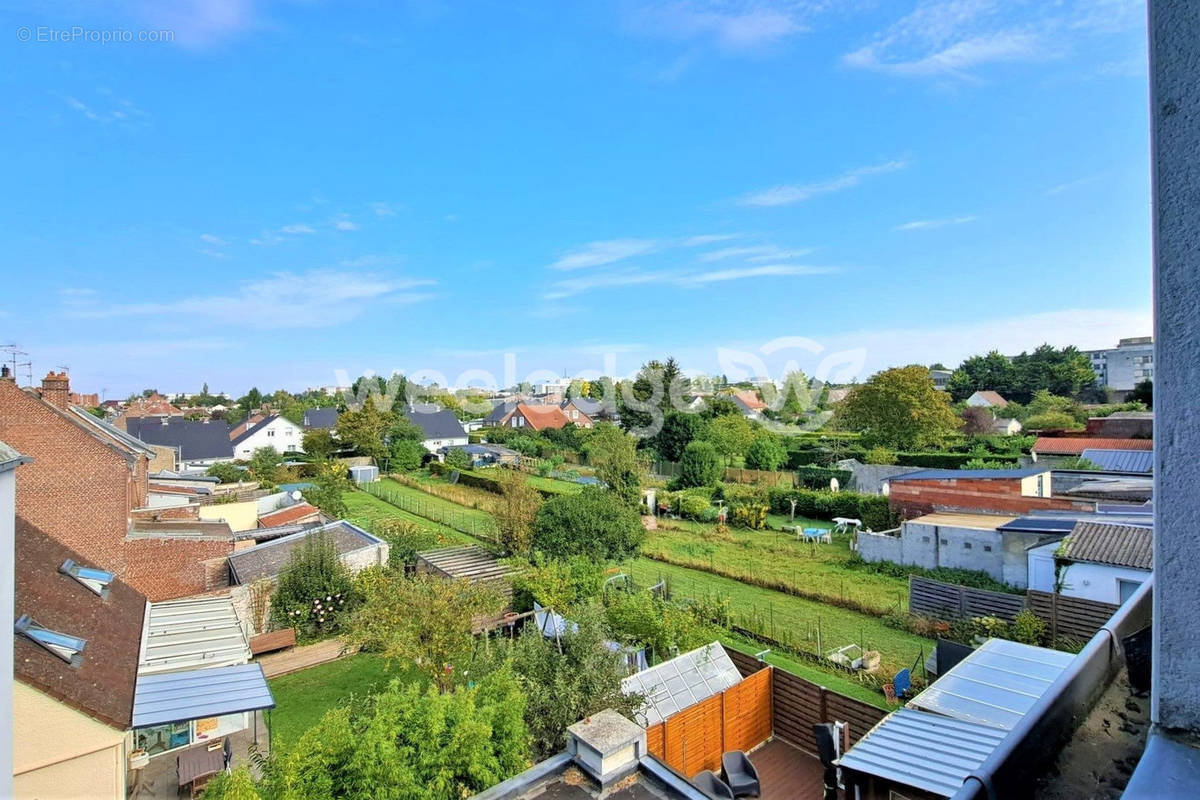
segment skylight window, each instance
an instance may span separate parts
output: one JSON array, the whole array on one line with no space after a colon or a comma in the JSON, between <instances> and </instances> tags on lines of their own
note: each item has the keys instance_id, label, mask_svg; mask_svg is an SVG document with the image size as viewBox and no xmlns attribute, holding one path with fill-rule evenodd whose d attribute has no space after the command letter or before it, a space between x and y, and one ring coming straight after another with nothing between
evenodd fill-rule
<instances>
[{"instance_id":1,"label":"skylight window","mask_svg":"<svg viewBox=\"0 0 1200 800\"><path fill-rule=\"evenodd\" d=\"M40 626L27 615L22 615L15 623L15 632L24 636L66 662L72 667L77 668L82 665L82 654L87 642L84 639L55 631Z\"/></svg>"},{"instance_id":2,"label":"skylight window","mask_svg":"<svg viewBox=\"0 0 1200 800\"><path fill-rule=\"evenodd\" d=\"M77 564L71 559L67 559L60 567L60 572L73 578L91 591L103 598L107 598L109 591L109 585L114 579L114 574L104 570L86 567Z\"/></svg>"}]
</instances>

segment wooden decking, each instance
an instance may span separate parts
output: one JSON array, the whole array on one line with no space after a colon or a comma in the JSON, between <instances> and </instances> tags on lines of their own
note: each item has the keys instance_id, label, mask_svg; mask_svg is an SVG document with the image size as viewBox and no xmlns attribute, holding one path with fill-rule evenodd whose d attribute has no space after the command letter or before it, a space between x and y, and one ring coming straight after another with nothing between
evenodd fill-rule
<instances>
[{"instance_id":1,"label":"wooden decking","mask_svg":"<svg viewBox=\"0 0 1200 800\"><path fill-rule=\"evenodd\" d=\"M823 800L823 769L818 759L794 747L783 740L776 738L748 754L759 774L762 791L761 800Z\"/></svg>"},{"instance_id":2,"label":"wooden decking","mask_svg":"<svg viewBox=\"0 0 1200 800\"><path fill-rule=\"evenodd\" d=\"M334 638L312 644L300 646L287 651L267 655L255 660L262 666L266 678L271 678L286 674L340 658L356 651L340 638Z\"/></svg>"}]
</instances>

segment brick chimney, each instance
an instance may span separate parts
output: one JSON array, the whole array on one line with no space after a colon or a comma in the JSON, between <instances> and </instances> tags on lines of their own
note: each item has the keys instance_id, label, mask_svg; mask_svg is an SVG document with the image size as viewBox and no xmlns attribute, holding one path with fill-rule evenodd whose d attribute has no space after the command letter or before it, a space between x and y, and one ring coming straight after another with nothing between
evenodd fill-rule
<instances>
[{"instance_id":1,"label":"brick chimney","mask_svg":"<svg viewBox=\"0 0 1200 800\"><path fill-rule=\"evenodd\" d=\"M62 410L67 410L69 402L69 379L66 372L58 373L51 371L42 379L41 394L42 399Z\"/></svg>"}]
</instances>

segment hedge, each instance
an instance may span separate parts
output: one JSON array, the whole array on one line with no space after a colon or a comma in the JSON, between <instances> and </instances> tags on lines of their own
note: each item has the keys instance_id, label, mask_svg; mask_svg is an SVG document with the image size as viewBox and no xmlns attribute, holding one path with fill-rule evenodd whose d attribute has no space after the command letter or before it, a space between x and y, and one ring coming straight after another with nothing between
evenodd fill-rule
<instances>
[{"instance_id":1,"label":"hedge","mask_svg":"<svg viewBox=\"0 0 1200 800\"><path fill-rule=\"evenodd\" d=\"M797 481L807 488L812 489L825 489L829 487L831 479L837 479L840 486L845 487L849 482L852 476L850 471L827 467L816 466L812 464L793 468L791 471L795 473Z\"/></svg>"},{"instance_id":2,"label":"hedge","mask_svg":"<svg viewBox=\"0 0 1200 800\"><path fill-rule=\"evenodd\" d=\"M975 456L969 453L919 452L901 452L897 454L897 465L939 469L960 469Z\"/></svg>"},{"instance_id":3,"label":"hedge","mask_svg":"<svg viewBox=\"0 0 1200 800\"><path fill-rule=\"evenodd\" d=\"M898 525L899 521L889 507L888 498L880 495L870 495L847 491L832 492L803 489L776 489L768 492L769 505L773 512L779 514L792 514L791 500L796 500L795 513L799 516L815 519L831 520L836 517L859 518L867 528L878 531L890 529Z\"/></svg>"},{"instance_id":4,"label":"hedge","mask_svg":"<svg viewBox=\"0 0 1200 800\"><path fill-rule=\"evenodd\" d=\"M475 473L460 470L457 484L482 489L498 495L504 493L500 482L493 478ZM430 473L437 476L447 476L454 470L443 462L431 461L429 466ZM565 493L539 487L533 487L545 498L561 496Z\"/></svg>"}]
</instances>

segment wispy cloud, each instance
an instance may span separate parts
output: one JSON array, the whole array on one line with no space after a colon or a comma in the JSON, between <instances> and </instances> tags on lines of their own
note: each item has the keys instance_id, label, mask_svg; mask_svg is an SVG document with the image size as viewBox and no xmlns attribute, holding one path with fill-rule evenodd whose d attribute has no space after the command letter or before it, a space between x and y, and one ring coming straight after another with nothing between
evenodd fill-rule
<instances>
[{"instance_id":1,"label":"wispy cloud","mask_svg":"<svg viewBox=\"0 0 1200 800\"><path fill-rule=\"evenodd\" d=\"M979 217L972 215L952 218L932 219L915 220L898 225L893 228L894 231L912 231L932 229L948 226L964 224L976 221Z\"/></svg>"},{"instance_id":2,"label":"wispy cloud","mask_svg":"<svg viewBox=\"0 0 1200 800\"><path fill-rule=\"evenodd\" d=\"M1045 194L1049 196L1057 195L1100 180L1100 176L1090 176L1069 181L1056 185L1046 190Z\"/></svg>"},{"instance_id":3,"label":"wispy cloud","mask_svg":"<svg viewBox=\"0 0 1200 800\"><path fill-rule=\"evenodd\" d=\"M75 96L68 95L61 97L67 106L92 121L104 124L125 123L132 125L143 123L148 115L131 101L114 96L111 90L102 88L96 91L98 99L88 103Z\"/></svg>"},{"instance_id":4,"label":"wispy cloud","mask_svg":"<svg viewBox=\"0 0 1200 800\"><path fill-rule=\"evenodd\" d=\"M779 43L807 30L804 20L805 12L819 5L811 2L784 2L768 3L743 0L677 0L673 2L658 2L636 8L627 18L627 25L634 32L642 35L686 41L698 41L710 43L727 52L756 51Z\"/></svg>"},{"instance_id":5,"label":"wispy cloud","mask_svg":"<svg viewBox=\"0 0 1200 800\"><path fill-rule=\"evenodd\" d=\"M222 246L226 243L225 240L218 236L208 233L203 233L198 237L201 241L207 244L215 246Z\"/></svg>"},{"instance_id":6,"label":"wispy cloud","mask_svg":"<svg viewBox=\"0 0 1200 800\"><path fill-rule=\"evenodd\" d=\"M697 258L702 262L710 262L733 259L743 259L747 261L780 260L802 257L813 253L815 248L785 249L773 244L766 244L724 248L703 253Z\"/></svg>"},{"instance_id":7,"label":"wispy cloud","mask_svg":"<svg viewBox=\"0 0 1200 800\"><path fill-rule=\"evenodd\" d=\"M431 298L431 294L420 289L436 284L434 280L332 270L316 270L302 273L278 272L264 278L245 282L229 294L188 296L171 300L118 304L89 303L64 305L64 314L76 318L99 319L153 315L170 315L214 323L235 325L261 329L281 329L327 327L344 323L355 318L377 303L410 304Z\"/></svg>"},{"instance_id":8,"label":"wispy cloud","mask_svg":"<svg viewBox=\"0 0 1200 800\"><path fill-rule=\"evenodd\" d=\"M626 269L615 272L590 273L584 276L555 282L542 295L542 300L559 300L585 293L593 290L649 284L672 285L682 288L696 288L710 283L760 278L827 274L837 272L836 268L791 264L771 264L704 271L680 269L650 271L646 270Z\"/></svg>"},{"instance_id":9,"label":"wispy cloud","mask_svg":"<svg viewBox=\"0 0 1200 800\"><path fill-rule=\"evenodd\" d=\"M280 233L291 235L307 235L316 233L314 228L309 225L300 223L286 225L280 228Z\"/></svg>"},{"instance_id":10,"label":"wispy cloud","mask_svg":"<svg viewBox=\"0 0 1200 800\"><path fill-rule=\"evenodd\" d=\"M385 218L395 216L399 208L393 203L379 201L370 203L367 205L377 218Z\"/></svg>"},{"instance_id":11,"label":"wispy cloud","mask_svg":"<svg viewBox=\"0 0 1200 800\"><path fill-rule=\"evenodd\" d=\"M1057 2L999 2L995 0L921 0L914 9L877 35L873 41L844 55L843 64L853 67L907 77L932 77L973 80L975 70L986 65L1008 62L1036 62L1058 58L1068 53L1080 38L1123 32L1138 24L1138 0L1061 0Z\"/></svg>"},{"instance_id":12,"label":"wispy cloud","mask_svg":"<svg viewBox=\"0 0 1200 800\"><path fill-rule=\"evenodd\" d=\"M615 239L591 242L583 247L567 253L550 265L554 270L573 270L606 265L660 250L661 244L658 240L648 239Z\"/></svg>"},{"instance_id":13,"label":"wispy cloud","mask_svg":"<svg viewBox=\"0 0 1200 800\"><path fill-rule=\"evenodd\" d=\"M357 231L360 226L349 218L348 215L343 214L335 217L330 223L336 231L346 232Z\"/></svg>"},{"instance_id":14,"label":"wispy cloud","mask_svg":"<svg viewBox=\"0 0 1200 800\"><path fill-rule=\"evenodd\" d=\"M175 41L186 47L203 48L218 44L232 37L260 26L257 4L252 0L175 0L168 3L151 3L139 2L129 3L139 21L156 29L165 29L173 32Z\"/></svg>"},{"instance_id":15,"label":"wispy cloud","mask_svg":"<svg viewBox=\"0 0 1200 800\"><path fill-rule=\"evenodd\" d=\"M710 283L765 277L814 275L828 274L836 272L836 268L803 265L776 264L772 265L752 266L712 271L680 276L675 280L676 284L685 287L695 287Z\"/></svg>"},{"instance_id":16,"label":"wispy cloud","mask_svg":"<svg viewBox=\"0 0 1200 800\"><path fill-rule=\"evenodd\" d=\"M741 205L765 207L787 205L805 201L818 196L859 186L866 177L902 170L909 164L906 160L900 159L854 169L828 180L810 183L781 185L746 195L738 201Z\"/></svg>"}]
</instances>

